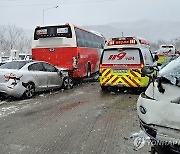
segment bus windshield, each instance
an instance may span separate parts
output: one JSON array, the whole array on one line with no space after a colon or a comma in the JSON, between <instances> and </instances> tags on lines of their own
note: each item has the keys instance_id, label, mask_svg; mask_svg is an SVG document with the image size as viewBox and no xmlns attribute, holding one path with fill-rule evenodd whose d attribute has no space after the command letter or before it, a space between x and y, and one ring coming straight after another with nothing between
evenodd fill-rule
<instances>
[{"instance_id":1,"label":"bus windshield","mask_svg":"<svg viewBox=\"0 0 180 154\"><path fill-rule=\"evenodd\" d=\"M57 37L61 37L72 38L72 33L71 29L69 25L61 25L59 26L52 26L42 27L38 27L35 29L34 36L34 40L38 40L40 38Z\"/></svg>"}]
</instances>

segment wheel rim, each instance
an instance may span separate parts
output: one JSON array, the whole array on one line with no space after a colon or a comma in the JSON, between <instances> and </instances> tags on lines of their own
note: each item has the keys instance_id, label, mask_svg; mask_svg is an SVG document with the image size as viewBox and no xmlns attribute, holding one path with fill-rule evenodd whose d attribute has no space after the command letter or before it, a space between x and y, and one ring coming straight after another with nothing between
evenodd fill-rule
<instances>
[{"instance_id":1,"label":"wheel rim","mask_svg":"<svg viewBox=\"0 0 180 154\"><path fill-rule=\"evenodd\" d=\"M34 86L32 84L28 84L26 88L26 90L25 94L27 98L31 98L33 96L34 92Z\"/></svg>"},{"instance_id":2,"label":"wheel rim","mask_svg":"<svg viewBox=\"0 0 180 154\"><path fill-rule=\"evenodd\" d=\"M64 81L64 87L68 89L70 89L74 86L73 85L72 79L66 78Z\"/></svg>"}]
</instances>

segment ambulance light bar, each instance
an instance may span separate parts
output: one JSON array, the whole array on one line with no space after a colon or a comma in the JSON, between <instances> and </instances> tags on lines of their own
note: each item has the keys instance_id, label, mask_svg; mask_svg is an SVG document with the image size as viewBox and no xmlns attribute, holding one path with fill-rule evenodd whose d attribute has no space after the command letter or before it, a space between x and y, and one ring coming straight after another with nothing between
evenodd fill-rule
<instances>
[{"instance_id":1,"label":"ambulance light bar","mask_svg":"<svg viewBox=\"0 0 180 154\"><path fill-rule=\"evenodd\" d=\"M124 40L113 39L111 40L109 40L108 44L109 46L116 45L126 45L131 44L129 45L133 44L137 44L137 41L134 39L128 39L126 40L122 39Z\"/></svg>"}]
</instances>

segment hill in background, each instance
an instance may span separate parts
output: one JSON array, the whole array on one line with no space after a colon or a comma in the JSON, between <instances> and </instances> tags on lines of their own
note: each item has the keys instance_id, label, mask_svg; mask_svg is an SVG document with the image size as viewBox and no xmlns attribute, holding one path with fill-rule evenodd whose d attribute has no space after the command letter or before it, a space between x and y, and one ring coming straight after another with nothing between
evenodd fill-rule
<instances>
[{"instance_id":1,"label":"hill in background","mask_svg":"<svg viewBox=\"0 0 180 154\"><path fill-rule=\"evenodd\" d=\"M111 23L103 25L90 25L80 26L82 27L89 30L94 30L103 34L107 39L111 37L117 37L122 36L122 31L124 35L125 36L139 36L144 38L150 41L151 42L156 42L159 40L163 40L168 42L175 38L180 37L180 22L166 21L162 21L144 20L138 20L140 21L121 23L122 22ZM32 37L33 37L33 30L29 30L25 29L24 31L27 36Z\"/></svg>"},{"instance_id":2,"label":"hill in background","mask_svg":"<svg viewBox=\"0 0 180 154\"><path fill-rule=\"evenodd\" d=\"M180 37L180 22L161 21L143 20L138 20L140 21L121 23L122 22L110 23L105 25L101 25L83 26L84 28L97 31L101 33L107 38L113 37L117 37L122 36L122 31L124 35L125 36L139 36L144 38L152 42L157 42L158 40L162 40L169 41L172 39L179 37Z\"/></svg>"}]
</instances>

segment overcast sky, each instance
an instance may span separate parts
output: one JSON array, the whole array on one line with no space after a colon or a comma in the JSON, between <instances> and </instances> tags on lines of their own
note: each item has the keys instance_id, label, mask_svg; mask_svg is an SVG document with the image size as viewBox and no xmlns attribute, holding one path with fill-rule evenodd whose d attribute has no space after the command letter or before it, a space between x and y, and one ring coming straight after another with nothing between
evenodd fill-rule
<instances>
[{"instance_id":1,"label":"overcast sky","mask_svg":"<svg viewBox=\"0 0 180 154\"><path fill-rule=\"evenodd\" d=\"M114 22L129 22L144 19L148 19L158 21L180 21L180 0L0 0L0 25L14 24L15 25L27 29L34 29L35 26L43 24L43 9L44 11L44 23L46 24L71 23L81 26L84 25L101 25ZM58 8L52 8L58 5Z\"/></svg>"}]
</instances>

